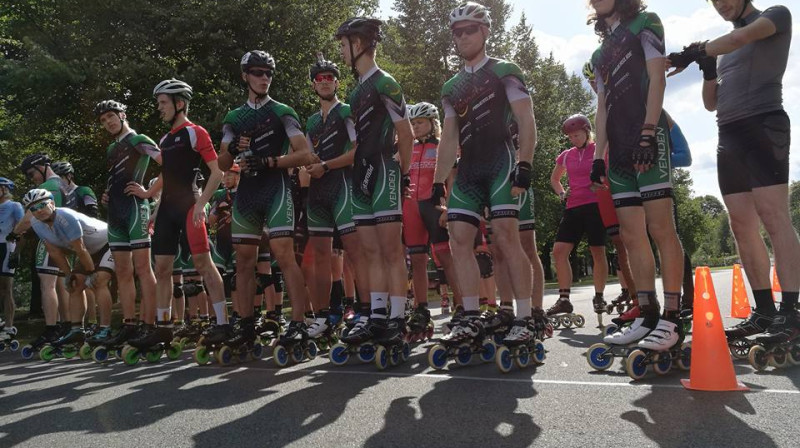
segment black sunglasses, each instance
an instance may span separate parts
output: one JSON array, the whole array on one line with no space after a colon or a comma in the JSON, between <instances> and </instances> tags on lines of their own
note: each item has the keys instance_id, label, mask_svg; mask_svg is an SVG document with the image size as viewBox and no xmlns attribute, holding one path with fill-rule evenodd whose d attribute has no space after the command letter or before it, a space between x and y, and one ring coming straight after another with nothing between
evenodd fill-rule
<instances>
[{"instance_id":1,"label":"black sunglasses","mask_svg":"<svg viewBox=\"0 0 800 448\"><path fill-rule=\"evenodd\" d=\"M462 37L464 34L468 35L472 35L476 33L479 29L481 25L475 24L472 25L453 29L452 32L455 37L458 38Z\"/></svg>"},{"instance_id":2,"label":"black sunglasses","mask_svg":"<svg viewBox=\"0 0 800 448\"><path fill-rule=\"evenodd\" d=\"M265 75L270 78L272 78L274 74L274 70L259 70L255 69L253 70L249 70L248 73L253 76L257 77L261 77Z\"/></svg>"}]
</instances>

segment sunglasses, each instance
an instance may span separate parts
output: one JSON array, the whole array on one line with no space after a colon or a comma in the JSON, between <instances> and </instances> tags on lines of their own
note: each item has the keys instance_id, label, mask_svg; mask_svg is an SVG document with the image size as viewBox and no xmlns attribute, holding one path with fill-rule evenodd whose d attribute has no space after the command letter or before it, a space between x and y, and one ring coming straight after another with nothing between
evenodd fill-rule
<instances>
[{"instance_id":1,"label":"sunglasses","mask_svg":"<svg viewBox=\"0 0 800 448\"><path fill-rule=\"evenodd\" d=\"M479 31L480 25L476 24L472 25L453 29L452 32L455 37L458 38L462 37L462 35L472 35Z\"/></svg>"},{"instance_id":2,"label":"sunglasses","mask_svg":"<svg viewBox=\"0 0 800 448\"><path fill-rule=\"evenodd\" d=\"M319 74L315 76L314 80L316 83L327 82L332 82L336 80L335 75L331 74Z\"/></svg>"},{"instance_id":3,"label":"sunglasses","mask_svg":"<svg viewBox=\"0 0 800 448\"><path fill-rule=\"evenodd\" d=\"M265 75L270 78L272 78L274 74L274 70L249 70L248 73L253 76L256 77L261 77Z\"/></svg>"},{"instance_id":4,"label":"sunglasses","mask_svg":"<svg viewBox=\"0 0 800 448\"><path fill-rule=\"evenodd\" d=\"M36 212L43 209L48 205L47 201L42 201L44 202L41 202L29 207L29 210L32 212Z\"/></svg>"}]
</instances>

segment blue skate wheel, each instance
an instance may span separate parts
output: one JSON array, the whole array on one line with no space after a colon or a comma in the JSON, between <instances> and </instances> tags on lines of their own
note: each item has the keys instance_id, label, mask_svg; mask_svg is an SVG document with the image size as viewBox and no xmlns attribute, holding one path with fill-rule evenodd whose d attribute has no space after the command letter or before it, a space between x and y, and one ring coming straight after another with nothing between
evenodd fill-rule
<instances>
[{"instance_id":1,"label":"blue skate wheel","mask_svg":"<svg viewBox=\"0 0 800 448\"><path fill-rule=\"evenodd\" d=\"M686 371L690 370L691 362L691 342L684 342L681 347L680 356L677 360L677 364L680 369Z\"/></svg>"},{"instance_id":2,"label":"blue skate wheel","mask_svg":"<svg viewBox=\"0 0 800 448\"><path fill-rule=\"evenodd\" d=\"M231 348L223 345L219 349L215 354L215 358L220 365L226 366L231 364L233 358L233 354Z\"/></svg>"},{"instance_id":3,"label":"blue skate wheel","mask_svg":"<svg viewBox=\"0 0 800 448\"><path fill-rule=\"evenodd\" d=\"M626 370L628 374L632 379L637 380L642 378L646 375L647 369L647 365L645 361L647 357L646 353L642 350L636 349L629 354L626 360Z\"/></svg>"},{"instance_id":4,"label":"blue skate wheel","mask_svg":"<svg viewBox=\"0 0 800 448\"><path fill-rule=\"evenodd\" d=\"M330 349L329 354L329 358L331 362L335 365L339 366L343 365L347 363L349 358L349 354L347 345L343 343L337 343Z\"/></svg>"},{"instance_id":5,"label":"blue skate wheel","mask_svg":"<svg viewBox=\"0 0 800 448\"><path fill-rule=\"evenodd\" d=\"M273 353L273 359L275 363L278 367L286 367L289 363L289 354L285 347L279 344L275 346Z\"/></svg>"},{"instance_id":6,"label":"blue skate wheel","mask_svg":"<svg viewBox=\"0 0 800 448\"><path fill-rule=\"evenodd\" d=\"M448 350L444 346L440 344L435 344L429 349L428 356L428 362L430 367L437 370L442 370L446 366L447 362L447 354Z\"/></svg>"},{"instance_id":7,"label":"blue skate wheel","mask_svg":"<svg viewBox=\"0 0 800 448\"><path fill-rule=\"evenodd\" d=\"M255 342L253 346L252 353L253 358L256 359L261 359L263 356L263 346L260 342Z\"/></svg>"},{"instance_id":8,"label":"blue skate wheel","mask_svg":"<svg viewBox=\"0 0 800 448\"><path fill-rule=\"evenodd\" d=\"M461 343L457 348L456 356L455 360L458 365L463 366L469 365L472 359L473 352L470 344L466 343Z\"/></svg>"},{"instance_id":9,"label":"blue skate wheel","mask_svg":"<svg viewBox=\"0 0 800 448\"><path fill-rule=\"evenodd\" d=\"M410 357L411 353L411 348L409 343L408 342L404 342L403 341L401 354L402 358L402 362L406 362Z\"/></svg>"},{"instance_id":10,"label":"blue skate wheel","mask_svg":"<svg viewBox=\"0 0 800 448\"><path fill-rule=\"evenodd\" d=\"M291 360L296 364L300 363L304 360L305 352L304 348L301 344L297 343L291 348L290 353Z\"/></svg>"},{"instance_id":11,"label":"blue skate wheel","mask_svg":"<svg viewBox=\"0 0 800 448\"><path fill-rule=\"evenodd\" d=\"M33 358L35 351L31 345L24 345L21 351L21 355L24 359L28 360Z\"/></svg>"},{"instance_id":12,"label":"blue skate wheel","mask_svg":"<svg viewBox=\"0 0 800 448\"><path fill-rule=\"evenodd\" d=\"M507 373L511 370L513 363L511 352L509 348L505 346L502 346L498 348L495 359L496 364L499 370L503 373Z\"/></svg>"},{"instance_id":13,"label":"blue skate wheel","mask_svg":"<svg viewBox=\"0 0 800 448\"><path fill-rule=\"evenodd\" d=\"M315 358L319 352L319 349L315 341L309 341L306 349L305 352L306 357L310 360L316 359Z\"/></svg>"},{"instance_id":14,"label":"blue skate wheel","mask_svg":"<svg viewBox=\"0 0 800 448\"><path fill-rule=\"evenodd\" d=\"M546 351L544 346L542 342L535 339L533 347L534 347L533 360L536 364L543 364L545 360L546 356Z\"/></svg>"},{"instance_id":15,"label":"blue skate wheel","mask_svg":"<svg viewBox=\"0 0 800 448\"><path fill-rule=\"evenodd\" d=\"M387 349L381 345L377 345L375 352L375 358L374 362L378 370L385 370L388 366L390 362L389 360L390 356Z\"/></svg>"},{"instance_id":16,"label":"blue skate wheel","mask_svg":"<svg viewBox=\"0 0 800 448\"><path fill-rule=\"evenodd\" d=\"M390 355L389 359L392 366L397 366L403 362L403 350L401 345L393 345L389 350Z\"/></svg>"},{"instance_id":17,"label":"blue skate wheel","mask_svg":"<svg viewBox=\"0 0 800 448\"><path fill-rule=\"evenodd\" d=\"M598 343L593 345L587 350L586 355L587 361L592 368L596 370L601 371L608 369L613 363L614 359L614 355L609 346L603 343Z\"/></svg>"},{"instance_id":18,"label":"blue skate wheel","mask_svg":"<svg viewBox=\"0 0 800 448\"><path fill-rule=\"evenodd\" d=\"M482 350L480 354L480 357L482 361L487 363L493 361L495 357L497 350L497 346L493 340L488 338L484 340L482 346Z\"/></svg>"},{"instance_id":19,"label":"blue skate wheel","mask_svg":"<svg viewBox=\"0 0 800 448\"><path fill-rule=\"evenodd\" d=\"M527 367L530 363L531 359L530 352L527 346L523 345L515 348L515 352L514 361L518 368L523 369Z\"/></svg>"},{"instance_id":20,"label":"blue skate wheel","mask_svg":"<svg viewBox=\"0 0 800 448\"><path fill-rule=\"evenodd\" d=\"M663 375L667 374L670 370L673 363L671 355L669 352L663 352L658 355L658 358L656 362L653 366L653 370L659 375Z\"/></svg>"},{"instance_id":21,"label":"blue skate wheel","mask_svg":"<svg viewBox=\"0 0 800 448\"><path fill-rule=\"evenodd\" d=\"M0 342L0 352L4 352L6 349L6 344L4 342Z\"/></svg>"},{"instance_id":22,"label":"blue skate wheel","mask_svg":"<svg viewBox=\"0 0 800 448\"><path fill-rule=\"evenodd\" d=\"M374 361L376 354L376 350L375 346L371 343L367 342L368 343L361 344L358 349L357 355L359 359L362 363L369 363Z\"/></svg>"},{"instance_id":23,"label":"blue skate wheel","mask_svg":"<svg viewBox=\"0 0 800 448\"><path fill-rule=\"evenodd\" d=\"M607 325L606 325L603 330L604 335L608 336L616 332L619 328L616 324L612 323Z\"/></svg>"},{"instance_id":24,"label":"blue skate wheel","mask_svg":"<svg viewBox=\"0 0 800 448\"><path fill-rule=\"evenodd\" d=\"M10 350L12 351L16 351L18 350L20 345L19 341L15 340L12 340L9 345Z\"/></svg>"},{"instance_id":25,"label":"blue skate wheel","mask_svg":"<svg viewBox=\"0 0 800 448\"><path fill-rule=\"evenodd\" d=\"M96 346L91 355L93 360L97 363L101 363L105 362L108 358L108 352L106 348L102 346Z\"/></svg>"}]
</instances>

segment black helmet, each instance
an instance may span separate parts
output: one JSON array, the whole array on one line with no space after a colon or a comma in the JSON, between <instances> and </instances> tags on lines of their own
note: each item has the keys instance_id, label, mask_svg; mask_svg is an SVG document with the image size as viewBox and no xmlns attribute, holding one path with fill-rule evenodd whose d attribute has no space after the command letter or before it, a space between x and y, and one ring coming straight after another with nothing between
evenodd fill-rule
<instances>
[{"instance_id":1,"label":"black helmet","mask_svg":"<svg viewBox=\"0 0 800 448\"><path fill-rule=\"evenodd\" d=\"M96 104L93 111L95 115L99 116L109 111L113 111L117 113L125 112L127 107L123 104L114 100L105 100Z\"/></svg>"},{"instance_id":2,"label":"black helmet","mask_svg":"<svg viewBox=\"0 0 800 448\"><path fill-rule=\"evenodd\" d=\"M333 61L325 60L322 53L317 53L317 62L311 66L309 72L312 82L319 73L329 72L334 74L338 78L340 77L340 73L337 65Z\"/></svg>"},{"instance_id":3,"label":"black helmet","mask_svg":"<svg viewBox=\"0 0 800 448\"><path fill-rule=\"evenodd\" d=\"M346 36L356 35L363 38L371 43L371 46L375 46L378 42L382 40L382 36L380 28L383 22L377 19L361 17L355 17L347 20L339 26L334 37L337 39Z\"/></svg>"},{"instance_id":4,"label":"black helmet","mask_svg":"<svg viewBox=\"0 0 800 448\"><path fill-rule=\"evenodd\" d=\"M267 52L259 50L248 51L241 59L240 64L241 72L247 72L250 68L259 67L275 70L276 67L274 58Z\"/></svg>"},{"instance_id":5,"label":"black helmet","mask_svg":"<svg viewBox=\"0 0 800 448\"><path fill-rule=\"evenodd\" d=\"M43 153L36 153L28 156L24 158L20 166L21 171L26 174L28 170L34 167L39 166L46 166L50 165L51 161L48 155Z\"/></svg>"}]
</instances>

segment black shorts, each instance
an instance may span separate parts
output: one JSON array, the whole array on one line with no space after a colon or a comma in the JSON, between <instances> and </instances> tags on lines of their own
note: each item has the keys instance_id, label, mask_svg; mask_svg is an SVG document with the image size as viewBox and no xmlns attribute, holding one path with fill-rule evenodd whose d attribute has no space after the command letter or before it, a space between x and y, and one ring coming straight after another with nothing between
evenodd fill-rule
<instances>
[{"instance_id":1,"label":"black shorts","mask_svg":"<svg viewBox=\"0 0 800 448\"><path fill-rule=\"evenodd\" d=\"M605 246L606 231L596 202L567 209L565 209L557 231L556 241L574 244L578 244L581 240L585 232L587 234L589 246Z\"/></svg>"},{"instance_id":2,"label":"black shorts","mask_svg":"<svg viewBox=\"0 0 800 448\"><path fill-rule=\"evenodd\" d=\"M761 114L719 126L719 143L717 151L717 165L719 186L722 195L749 192L756 188L787 184L789 179L789 160L791 129L789 117L783 110Z\"/></svg>"},{"instance_id":3,"label":"black shorts","mask_svg":"<svg viewBox=\"0 0 800 448\"><path fill-rule=\"evenodd\" d=\"M186 237L191 254L198 254L210 252L207 229L204 222L199 226L195 226L192 221L193 204L180 204L162 203L159 207L154 227L152 247L152 254L157 255L173 256L177 254L178 248L182 235Z\"/></svg>"}]
</instances>

